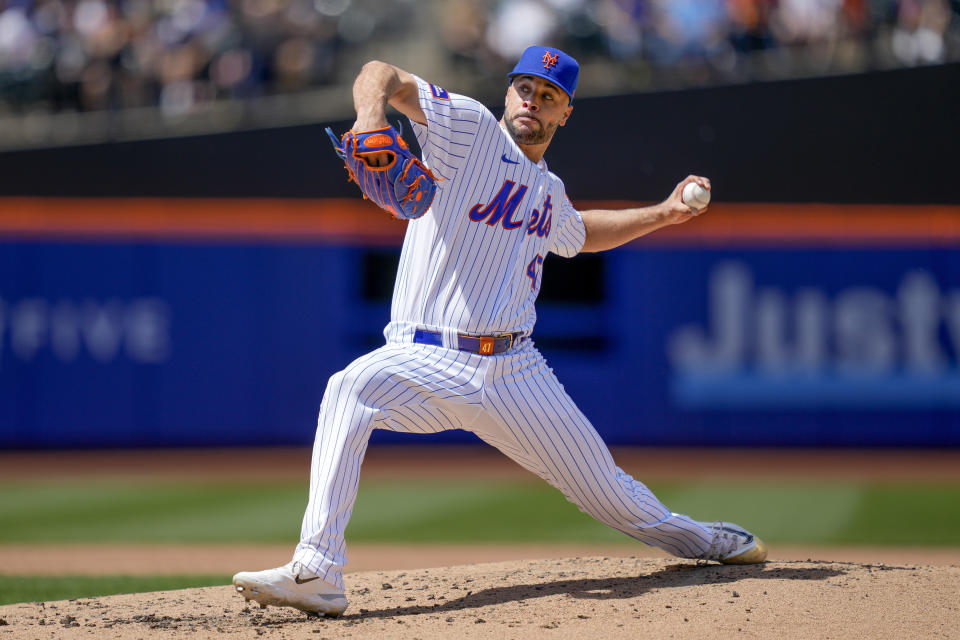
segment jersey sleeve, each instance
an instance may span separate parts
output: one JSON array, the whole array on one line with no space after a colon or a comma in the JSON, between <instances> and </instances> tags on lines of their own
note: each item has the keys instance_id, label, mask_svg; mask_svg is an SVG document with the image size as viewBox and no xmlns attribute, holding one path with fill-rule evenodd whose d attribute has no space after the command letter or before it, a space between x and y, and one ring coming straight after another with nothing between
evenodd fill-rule
<instances>
[{"instance_id":1,"label":"jersey sleeve","mask_svg":"<svg viewBox=\"0 0 960 640\"><path fill-rule=\"evenodd\" d=\"M586 238L586 230L581 215L573 206L566 194L564 193L562 205L559 210L559 214L549 251L563 257L572 257L578 254L583 248Z\"/></svg>"},{"instance_id":2,"label":"jersey sleeve","mask_svg":"<svg viewBox=\"0 0 960 640\"><path fill-rule=\"evenodd\" d=\"M429 83L414 75L418 86L420 106L426 117L428 125L410 122L422 151L422 159L438 177L448 180L452 179L464 162L477 138L477 133L484 118L493 118L492 114L481 104L474 99L461 95L448 93L445 89Z\"/></svg>"}]
</instances>

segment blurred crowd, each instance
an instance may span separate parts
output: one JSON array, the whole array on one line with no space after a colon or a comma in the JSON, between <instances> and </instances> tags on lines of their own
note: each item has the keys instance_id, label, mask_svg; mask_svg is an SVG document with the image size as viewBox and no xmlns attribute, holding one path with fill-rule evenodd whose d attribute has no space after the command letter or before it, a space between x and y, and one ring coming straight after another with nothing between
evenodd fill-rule
<instances>
[{"instance_id":1,"label":"blurred crowd","mask_svg":"<svg viewBox=\"0 0 960 640\"><path fill-rule=\"evenodd\" d=\"M460 63L499 73L503 60L514 59L529 41L559 42L580 59L604 61L620 86L656 88L693 70L692 83L739 81L835 72L853 72L960 60L960 0L514 0L492 4L479 0L452 0L442 28L444 43Z\"/></svg>"},{"instance_id":2,"label":"blurred crowd","mask_svg":"<svg viewBox=\"0 0 960 640\"><path fill-rule=\"evenodd\" d=\"M0 0L0 109L40 107L53 111L119 109L159 105L170 115L188 111L198 104L220 98L245 98L307 89L335 81L337 60L343 47L365 43L377 30L381 36L404 32L411 18L404 1L350 0Z\"/></svg>"},{"instance_id":3,"label":"blurred crowd","mask_svg":"<svg viewBox=\"0 0 960 640\"><path fill-rule=\"evenodd\" d=\"M676 70L697 69L702 82L752 78L758 68L775 68L780 77L820 70L862 70L935 63L960 59L960 0L0 0L0 114L118 109L158 106L167 114L187 113L198 105L222 98L244 98L300 91L350 81L345 71L366 55L383 55L384 46L413 39L432 44L432 56L455 72L502 80L504 70L526 45L538 41L563 47L586 63L605 65L615 82L656 88L657 78L670 77Z\"/></svg>"}]
</instances>

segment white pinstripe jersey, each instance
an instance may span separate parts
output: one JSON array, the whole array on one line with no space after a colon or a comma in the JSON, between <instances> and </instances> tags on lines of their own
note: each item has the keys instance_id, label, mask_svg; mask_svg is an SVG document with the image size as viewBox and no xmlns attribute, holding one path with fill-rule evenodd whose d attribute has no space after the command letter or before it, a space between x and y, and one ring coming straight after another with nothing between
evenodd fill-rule
<instances>
[{"instance_id":1,"label":"white pinstripe jersey","mask_svg":"<svg viewBox=\"0 0 960 640\"><path fill-rule=\"evenodd\" d=\"M456 332L485 335L507 332L531 332L536 319L534 303L540 288L543 258L550 252L570 258L582 249L586 233L580 214L571 206L562 181L548 170L543 159L536 165L527 158L489 110L471 98L452 94L415 76L419 89L419 102L429 125L412 124L426 164L441 181L431 209L422 217L408 223L393 295L391 322L384 331L386 339L409 342L417 326L444 332L444 344L455 348Z\"/></svg>"}]
</instances>

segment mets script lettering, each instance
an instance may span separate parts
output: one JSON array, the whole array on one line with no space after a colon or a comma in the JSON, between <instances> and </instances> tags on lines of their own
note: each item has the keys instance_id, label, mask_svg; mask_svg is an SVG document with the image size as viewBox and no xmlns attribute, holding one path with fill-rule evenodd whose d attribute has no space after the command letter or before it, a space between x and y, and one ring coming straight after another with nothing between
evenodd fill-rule
<instances>
[{"instance_id":1,"label":"mets script lettering","mask_svg":"<svg viewBox=\"0 0 960 640\"><path fill-rule=\"evenodd\" d=\"M540 212L536 209L532 209L530 220L526 230L527 235L532 235L534 232L539 237L549 236L552 223L552 207L551 197L549 194L543 203Z\"/></svg>"},{"instance_id":2,"label":"mets script lettering","mask_svg":"<svg viewBox=\"0 0 960 640\"><path fill-rule=\"evenodd\" d=\"M505 230L519 229L523 224L523 218L514 219L514 215L528 189L527 185L517 185L512 181L506 180L492 200L488 203L478 203L471 208L468 214L471 221L478 222L486 221L487 226L496 226L499 222ZM536 233L538 237L549 236L552 223L552 208L551 195L547 195L540 209L532 209L526 229L527 236Z\"/></svg>"},{"instance_id":3,"label":"mets script lettering","mask_svg":"<svg viewBox=\"0 0 960 640\"><path fill-rule=\"evenodd\" d=\"M507 179L491 202L485 204L479 203L472 207L468 214L470 219L475 222L486 220L486 224L493 226L502 221L502 225L505 230L510 230L518 228L524 223L522 219L514 221L511 217L519 206L528 188L526 185L520 185L515 193L512 193L515 183Z\"/></svg>"}]
</instances>

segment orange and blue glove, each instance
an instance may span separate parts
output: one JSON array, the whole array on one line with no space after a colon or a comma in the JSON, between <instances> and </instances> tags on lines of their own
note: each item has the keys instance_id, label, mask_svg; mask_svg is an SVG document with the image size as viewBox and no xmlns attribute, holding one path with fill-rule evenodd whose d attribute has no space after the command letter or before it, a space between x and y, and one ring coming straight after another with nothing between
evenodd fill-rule
<instances>
[{"instance_id":1,"label":"orange and blue glove","mask_svg":"<svg viewBox=\"0 0 960 640\"><path fill-rule=\"evenodd\" d=\"M380 129L357 133L348 130L339 140L330 128L326 128L337 154L344 162L350 179L357 183L365 198L369 199L398 219L408 220L420 218L431 206L437 187L437 179L421 161L411 153L408 146L392 126ZM388 153L390 160L382 166L373 166L366 161L370 155Z\"/></svg>"}]
</instances>

